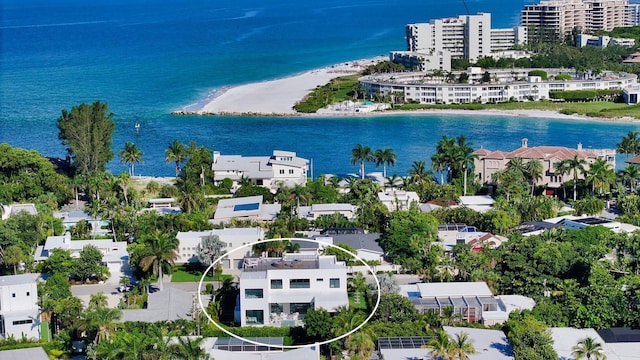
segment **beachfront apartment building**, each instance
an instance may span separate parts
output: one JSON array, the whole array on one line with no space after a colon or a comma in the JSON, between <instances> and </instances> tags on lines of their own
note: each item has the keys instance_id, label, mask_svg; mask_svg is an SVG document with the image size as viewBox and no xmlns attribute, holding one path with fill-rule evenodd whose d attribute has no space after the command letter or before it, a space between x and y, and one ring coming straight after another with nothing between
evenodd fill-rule
<instances>
[{"instance_id":1,"label":"beachfront apartment building","mask_svg":"<svg viewBox=\"0 0 640 360\"><path fill-rule=\"evenodd\" d=\"M226 245L222 248L228 255L221 259L220 263L224 269L241 269L243 262L244 256L251 256L251 248L248 247L241 251L232 251L240 247L264 239L264 231L259 227L253 227L249 228L235 228L215 229L204 231L198 231L178 232L176 236L179 242L177 253L178 257L175 262L179 264L199 262L198 253L202 243L207 238L217 236L220 241Z\"/></svg>"},{"instance_id":2,"label":"beachfront apartment building","mask_svg":"<svg viewBox=\"0 0 640 360\"><path fill-rule=\"evenodd\" d=\"M615 27L631 26L628 0L548 0L535 4L525 5L521 13L521 26L526 27L528 31L529 41L536 40L563 40L565 36L570 35L574 29L584 33L591 33L597 31L611 31Z\"/></svg>"},{"instance_id":3,"label":"beachfront apartment building","mask_svg":"<svg viewBox=\"0 0 640 360\"><path fill-rule=\"evenodd\" d=\"M6 339L12 337L18 340L24 335L28 339L40 340L40 324L37 287L36 281L32 274L19 274L21 275L0 276L0 339Z\"/></svg>"},{"instance_id":4,"label":"beachfront apartment building","mask_svg":"<svg viewBox=\"0 0 640 360\"><path fill-rule=\"evenodd\" d=\"M451 71L451 52L444 50L440 51L391 51L389 58L391 62L405 66L406 69L417 71L426 72L432 70Z\"/></svg>"},{"instance_id":5,"label":"beachfront apartment building","mask_svg":"<svg viewBox=\"0 0 640 360\"><path fill-rule=\"evenodd\" d=\"M505 50L526 42L526 27L517 27L510 29L491 29L491 13L479 13L475 15L461 15L457 17L433 19L428 23L419 23L407 24L405 28L407 46L406 50L410 52L438 54L444 52L448 52L451 58L475 61L479 58L491 55L493 51Z\"/></svg>"},{"instance_id":6,"label":"beachfront apartment building","mask_svg":"<svg viewBox=\"0 0 640 360\"><path fill-rule=\"evenodd\" d=\"M549 80L544 81L538 76L528 76L529 71L536 69L513 68L507 69L484 69L472 67L465 71L468 83L447 82L445 78L427 78L424 73L412 72L367 75L358 79L367 97L373 98L377 94L388 95L392 94L406 102L415 102L425 104L486 103L493 103L513 101L534 101L550 99L550 92L557 91L588 90L606 89L611 90L622 90L637 87L637 75L628 73L606 73L597 78L588 78L580 77L573 71L569 69L544 69L549 75ZM554 80L554 75L571 73L576 76L571 80ZM481 82L485 72L489 72L492 80L488 82ZM461 72L454 72L454 77L459 78Z\"/></svg>"},{"instance_id":7,"label":"beachfront apartment building","mask_svg":"<svg viewBox=\"0 0 640 360\"><path fill-rule=\"evenodd\" d=\"M274 194L280 186L287 186L304 185L307 180L307 174L309 166L309 160L297 156L295 152L274 150L272 156L253 156L245 157L241 155L223 155L216 151L214 153L211 168L214 173L214 180L217 184L227 178L233 180L234 187L238 187L243 178L248 179L252 184L268 188Z\"/></svg>"},{"instance_id":8,"label":"beachfront apartment building","mask_svg":"<svg viewBox=\"0 0 640 360\"><path fill-rule=\"evenodd\" d=\"M576 156L580 159L584 159L587 163L586 170L588 170L589 166L598 159L605 159L615 170L615 161L616 149L584 149L581 142L575 149L557 146L544 146L528 147L528 139L522 138L521 147L511 151L492 150L481 148L473 153L477 156L474 162L474 175L482 184L492 184L492 178L495 173L499 171L504 170L511 159L518 158L522 159L525 163L533 159L537 159L541 161L543 165L543 170L542 179L538 180L537 184L546 186L545 195L551 196L555 195L564 182L568 181L573 179L573 172L564 175L558 174L556 164L563 160L574 158ZM579 177L583 177L583 174L578 174Z\"/></svg>"},{"instance_id":9,"label":"beachfront apartment building","mask_svg":"<svg viewBox=\"0 0 640 360\"><path fill-rule=\"evenodd\" d=\"M640 25L640 3L631 3L633 4L629 4L629 22L630 22L629 26L635 26Z\"/></svg>"},{"instance_id":10,"label":"beachfront apartment building","mask_svg":"<svg viewBox=\"0 0 640 360\"><path fill-rule=\"evenodd\" d=\"M349 305L347 290L347 269L345 263L336 260L335 256L307 255L299 254L286 254L281 258L246 258L240 277L240 291L235 311L235 319L243 326L295 326L301 324L301 320L308 309L317 310L321 308L331 312L336 311L338 307Z\"/></svg>"},{"instance_id":11,"label":"beachfront apartment building","mask_svg":"<svg viewBox=\"0 0 640 360\"><path fill-rule=\"evenodd\" d=\"M601 35L599 36L583 34L579 34L576 39L576 46L583 47L588 46L601 47L606 47L612 45L627 47L633 47L635 44L635 39L631 38L613 38L606 36Z\"/></svg>"}]
</instances>

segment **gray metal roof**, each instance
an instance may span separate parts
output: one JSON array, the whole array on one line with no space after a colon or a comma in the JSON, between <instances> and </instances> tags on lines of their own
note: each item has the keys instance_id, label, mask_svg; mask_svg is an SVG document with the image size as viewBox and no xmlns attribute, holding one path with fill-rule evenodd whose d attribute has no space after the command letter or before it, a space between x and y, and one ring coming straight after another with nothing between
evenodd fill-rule
<instances>
[{"instance_id":1,"label":"gray metal roof","mask_svg":"<svg viewBox=\"0 0 640 360\"><path fill-rule=\"evenodd\" d=\"M33 274L21 274L17 275L0 276L0 286L20 285L23 284L35 283L35 279Z\"/></svg>"},{"instance_id":2,"label":"gray metal roof","mask_svg":"<svg viewBox=\"0 0 640 360\"><path fill-rule=\"evenodd\" d=\"M383 254L385 252L379 244L380 234L372 233L374 234L348 234L330 235L333 239L333 244L346 244L352 247L357 250L367 250Z\"/></svg>"}]
</instances>

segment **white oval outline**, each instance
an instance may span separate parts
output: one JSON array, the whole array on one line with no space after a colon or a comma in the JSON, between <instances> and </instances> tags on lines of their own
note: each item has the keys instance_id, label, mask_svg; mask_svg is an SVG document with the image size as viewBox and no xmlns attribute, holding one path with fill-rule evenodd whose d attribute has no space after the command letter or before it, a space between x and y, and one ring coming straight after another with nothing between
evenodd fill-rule
<instances>
[{"instance_id":1,"label":"white oval outline","mask_svg":"<svg viewBox=\"0 0 640 360\"><path fill-rule=\"evenodd\" d=\"M240 246L235 248L213 261L211 265L204 271L198 285L198 298L199 304L203 312L209 320L212 323L219 329L228 335L235 338L255 345L285 349L296 349L322 345L330 343L344 338L354 333L364 326L373 317L379 306L381 295L381 287L378 279L372 268L361 258L355 254L343 248L333 244L310 239L298 238L276 238L261 240ZM337 248L350 255L355 259L361 262L373 276L377 288L378 296L374 307L366 319L359 325L350 331L342 335L325 341L308 344L298 345L280 345L266 344L244 338L225 329L212 319L206 310L203 304L201 295L202 291L202 287L206 274L218 263L229 254L245 248L250 248L254 245L267 242L282 241L284 240L291 241L291 240L311 242Z\"/></svg>"}]
</instances>

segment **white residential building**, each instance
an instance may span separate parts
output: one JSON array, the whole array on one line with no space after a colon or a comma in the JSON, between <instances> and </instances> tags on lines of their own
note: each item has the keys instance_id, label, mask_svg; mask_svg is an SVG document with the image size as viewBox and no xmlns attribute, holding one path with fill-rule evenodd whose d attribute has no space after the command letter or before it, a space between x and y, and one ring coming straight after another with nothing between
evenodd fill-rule
<instances>
[{"instance_id":1,"label":"white residential building","mask_svg":"<svg viewBox=\"0 0 640 360\"><path fill-rule=\"evenodd\" d=\"M389 57L391 62L398 64L402 64L407 69L424 72L434 70L451 71L451 56L450 51L442 50L440 51L395 51L391 52Z\"/></svg>"},{"instance_id":2,"label":"white residential building","mask_svg":"<svg viewBox=\"0 0 640 360\"><path fill-rule=\"evenodd\" d=\"M296 152L274 150L272 156L256 156L244 157L241 155L222 155L216 150L213 155L212 169L216 183L228 178L234 181L234 186L238 186L242 178L247 178L254 184L268 188L274 194L281 185L287 186L302 185L306 183L309 164L309 160L296 156Z\"/></svg>"},{"instance_id":3,"label":"white residential building","mask_svg":"<svg viewBox=\"0 0 640 360\"><path fill-rule=\"evenodd\" d=\"M631 3L633 4L629 4L629 19L630 23L629 26L635 26L640 25L640 3Z\"/></svg>"},{"instance_id":4,"label":"white residential building","mask_svg":"<svg viewBox=\"0 0 640 360\"><path fill-rule=\"evenodd\" d=\"M521 25L529 29L529 40L536 38L544 40L554 39L563 40L566 35L570 35L573 29L589 33L602 30L610 31L615 27L631 26L629 14L628 0L551 0L549 1L542 1L538 4L525 5L521 13Z\"/></svg>"},{"instance_id":5,"label":"white residential building","mask_svg":"<svg viewBox=\"0 0 640 360\"><path fill-rule=\"evenodd\" d=\"M250 247L243 251L236 251L232 252L233 249L264 239L264 233L262 229L258 227L252 228L236 228L216 229L205 231L200 231L178 232L176 237L179 241L178 256L176 263L193 263L198 262L198 250L203 240L208 237L216 235L225 245L224 249L229 255L224 257L221 262L224 269L241 269L243 260L245 256L252 256Z\"/></svg>"},{"instance_id":6,"label":"white residential building","mask_svg":"<svg viewBox=\"0 0 640 360\"><path fill-rule=\"evenodd\" d=\"M580 47L590 46L599 47L606 47L610 45L614 45L628 47L633 47L635 44L635 39L631 38L612 38L608 36L596 36L584 34L577 35L577 40L576 45Z\"/></svg>"},{"instance_id":7,"label":"white residential building","mask_svg":"<svg viewBox=\"0 0 640 360\"><path fill-rule=\"evenodd\" d=\"M393 94L403 97L405 102L415 101L424 104L484 103L493 102L524 101L533 101L550 99L550 92L557 91L590 90L621 90L637 86L637 75L628 73L606 73L597 78L575 78L571 80L555 80L552 76L571 71L567 69L543 69L549 73L549 80L543 81L540 77L527 75L532 69L493 69L483 71L479 68L470 68L465 71L469 78L469 83L447 83L441 79L430 80L425 78L424 73L414 72L369 75L362 77L358 80L368 97L378 93L385 95ZM482 83L480 80L485 71L489 71L492 82ZM461 73L457 72L456 77Z\"/></svg>"},{"instance_id":8,"label":"white residential building","mask_svg":"<svg viewBox=\"0 0 640 360\"><path fill-rule=\"evenodd\" d=\"M322 216L329 216L333 215L337 213L342 215L348 220L353 220L356 216L357 207L351 204L345 203L335 203L331 204L315 204L308 206L299 206L297 212L299 218L304 218L310 220L315 220Z\"/></svg>"},{"instance_id":9,"label":"white residential building","mask_svg":"<svg viewBox=\"0 0 640 360\"><path fill-rule=\"evenodd\" d=\"M40 329L39 308L37 304L38 298L36 281L31 274L20 274L22 275L0 276L0 337L6 339L11 336L18 340L24 335L26 338L40 340Z\"/></svg>"},{"instance_id":10,"label":"white residential building","mask_svg":"<svg viewBox=\"0 0 640 360\"><path fill-rule=\"evenodd\" d=\"M7 220L10 216L19 214L24 213L31 215L37 215L37 210L35 204L29 203L23 204L19 204L5 205L0 203L0 220Z\"/></svg>"},{"instance_id":11,"label":"white residential building","mask_svg":"<svg viewBox=\"0 0 640 360\"><path fill-rule=\"evenodd\" d=\"M406 25L406 32L407 50L413 52L439 53L445 51L450 53L451 58L462 58L474 61L481 57L490 56L492 51L498 51L507 49L519 44L523 44L526 40L526 28L518 27L511 29L491 29L491 13L480 13L475 15L463 15L451 18L433 19L428 23L416 23Z\"/></svg>"},{"instance_id":12,"label":"white residential building","mask_svg":"<svg viewBox=\"0 0 640 360\"><path fill-rule=\"evenodd\" d=\"M300 324L300 320L308 309L323 309L332 312L341 306L348 306L347 283L347 271L345 263L337 261L335 256L288 254L281 258L245 258L244 268L240 276L240 289L239 302L236 306L236 320L240 322L242 326L292 326Z\"/></svg>"},{"instance_id":13,"label":"white residential building","mask_svg":"<svg viewBox=\"0 0 640 360\"><path fill-rule=\"evenodd\" d=\"M485 282L453 282L451 283L422 283L400 286L400 294L410 299L419 312L433 311L437 314L442 314L446 308L452 306L455 314L459 316L461 320L471 322L479 322L489 326L502 323L507 320L510 312L517 310L531 310L535 305L535 301L527 297L516 295L508 295L494 296Z\"/></svg>"},{"instance_id":14,"label":"white residential building","mask_svg":"<svg viewBox=\"0 0 640 360\"><path fill-rule=\"evenodd\" d=\"M398 210L409 210L412 204L418 206L420 201L419 197L416 192L411 191L407 191L395 189L385 189L387 190L378 193L378 197L382 203L386 206L389 211L392 212Z\"/></svg>"},{"instance_id":15,"label":"white residential building","mask_svg":"<svg viewBox=\"0 0 640 360\"><path fill-rule=\"evenodd\" d=\"M228 223L234 219L239 220L247 220L259 222L271 221L275 220L281 209L281 204L264 204L262 195L245 197L225 199L219 200L214 214L214 218L210 221L215 224Z\"/></svg>"}]
</instances>

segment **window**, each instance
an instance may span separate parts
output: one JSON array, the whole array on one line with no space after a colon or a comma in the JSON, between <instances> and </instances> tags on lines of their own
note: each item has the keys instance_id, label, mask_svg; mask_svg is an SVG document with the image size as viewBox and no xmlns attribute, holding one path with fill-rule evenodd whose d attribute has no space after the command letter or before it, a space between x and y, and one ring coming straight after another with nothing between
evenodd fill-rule
<instances>
[{"instance_id":1,"label":"window","mask_svg":"<svg viewBox=\"0 0 640 360\"><path fill-rule=\"evenodd\" d=\"M271 281L271 289L282 289L283 287L283 283L282 279L274 279L272 280Z\"/></svg>"},{"instance_id":2,"label":"window","mask_svg":"<svg viewBox=\"0 0 640 360\"><path fill-rule=\"evenodd\" d=\"M289 172L289 174L294 174L294 170L292 169L290 169Z\"/></svg>"},{"instance_id":3,"label":"window","mask_svg":"<svg viewBox=\"0 0 640 360\"><path fill-rule=\"evenodd\" d=\"M279 314L283 312L284 310L284 308L282 304L276 303L271 303L270 306L270 312L272 313Z\"/></svg>"},{"instance_id":4,"label":"window","mask_svg":"<svg viewBox=\"0 0 640 360\"><path fill-rule=\"evenodd\" d=\"M303 315L306 314L307 310L311 308L311 304L309 303L290 303L290 313L294 313L296 312Z\"/></svg>"},{"instance_id":5,"label":"window","mask_svg":"<svg viewBox=\"0 0 640 360\"><path fill-rule=\"evenodd\" d=\"M284 169L280 169L279 172L280 174L284 174L285 173Z\"/></svg>"},{"instance_id":6,"label":"window","mask_svg":"<svg viewBox=\"0 0 640 360\"><path fill-rule=\"evenodd\" d=\"M12 297L15 298L16 297L16 293L12 293Z\"/></svg>"},{"instance_id":7,"label":"window","mask_svg":"<svg viewBox=\"0 0 640 360\"><path fill-rule=\"evenodd\" d=\"M331 278L330 281L330 288L340 288L340 279L338 278Z\"/></svg>"},{"instance_id":8,"label":"window","mask_svg":"<svg viewBox=\"0 0 640 360\"><path fill-rule=\"evenodd\" d=\"M252 299L263 298L263 289L245 289L245 298L248 299Z\"/></svg>"},{"instance_id":9,"label":"window","mask_svg":"<svg viewBox=\"0 0 640 360\"><path fill-rule=\"evenodd\" d=\"M263 325L264 323L264 314L263 310L246 310L246 322L247 324L258 325Z\"/></svg>"},{"instance_id":10,"label":"window","mask_svg":"<svg viewBox=\"0 0 640 360\"><path fill-rule=\"evenodd\" d=\"M310 288L310 280L308 279L291 279L290 282L290 288Z\"/></svg>"},{"instance_id":11,"label":"window","mask_svg":"<svg viewBox=\"0 0 640 360\"><path fill-rule=\"evenodd\" d=\"M13 321L13 325L19 325L28 324L32 324L33 322L33 320L32 319L29 319L25 320Z\"/></svg>"},{"instance_id":12,"label":"window","mask_svg":"<svg viewBox=\"0 0 640 360\"><path fill-rule=\"evenodd\" d=\"M26 296L30 296L30 292L26 292Z\"/></svg>"},{"instance_id":13,"label":"window","mask_svg":"<svg viewBox=\"0 0 640 360\"><path fill-rule=\"evenodd\" d=\"M323 282L323 278L317 278L316 281L319 282Z\"/></svg>"}]
</instances>

